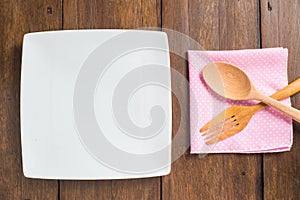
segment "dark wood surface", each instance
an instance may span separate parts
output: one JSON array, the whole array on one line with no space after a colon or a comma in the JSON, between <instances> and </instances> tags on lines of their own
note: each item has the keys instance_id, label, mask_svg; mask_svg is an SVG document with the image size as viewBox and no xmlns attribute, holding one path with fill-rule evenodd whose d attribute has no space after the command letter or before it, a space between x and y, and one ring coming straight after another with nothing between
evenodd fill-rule
<instances>
[{"instance_id":1,"label":"dark wood surface","mask_svg":"<svg viewBox=\"0 0 300 200\"><path fill-rule=\"evenodd\" d=\"M39 180L23 178L20 139L20 119L19 100L22 38L25 33L37 31L65 29L122 28L158 27L172 29L188 35L201 44L204 49L211 50L221 50L283 46L289 48L289 66L288 73L290 82L300 76L300 1L294 0L164 0L125 0L64 0L60 1L54 0L43 1L39 0L0 0L0 7L0 185L0 199L28 199L161 199L300 199L300 124L294 124L294 143L292 151L283 153L242 155L234 154L221 154L209 155L201 159L196 155L191 155L187 152L172 164L171 174L164 177L128 180L100 181L77 181ZM189 141L189 107L188 88L180 84L178 80L172 78L172 89L178 93L183 100L183 104L179 105L173 95L173 132L174 136L179 130L185 136L173 152L180 151ZM171 55L171 66L184 76L188 77L186 61L175 55ZM176 45L180 51L184 51L188 48L188 44L179 45L181 41L170 40L170 45ZM300 94L292 98L292 105L300 109Z\"/></svg>"},{"instance_id":2,"label":"dark wood surface","mask_svg":"<svg viewBox=\"0 0 300 200\"><path fill-rule=\"evenodd\" d=\"M300 68L299 64L300 60L300 11L300 1L289 0L285 1L271 1L263 0L261 3L262 13L261 17L262 21L261 36L261 41L262 47L268 47L281 46L289 48L288 69L289 81L293 81L300 76ZM265 154L263 157L264 191L264 195L265 199L300 199L300 194L299 190L300 186L300 126L298 123L294 123L293 131L294 131L293 147L291 152L272 154ZM299 94L292 98L292 105L300 110L300 98Z\"/></svg>"},{"instance_id":3,"label":"dark wood surface","mask_svg":"<svg viewBox=\"0 0 300 200\"><path fill-rule=\"evenodd\" d=\"M261 155L250 155L224 154L209 155L201 159L197 156L191 155L187 152L182 157L173 164L172 173L168 176L163 178L163 199L211 199L212 197L226 199L249 199L260 198L262 194L261 169ZM171 2L169 1L163 2L163 21L162 26L182 32L188 35L200 43L204 49L210 49L214 50L229 49L259 48L258 35L258 6L257 1L253 0L249 1L218 1L214 0L204 1L194 1L181 1L182 5L178 5L177 1ZM171 57L171 66L172 66L187 77L187 64L182 62L178 65L178 59ZM179 123L180 118L176 113L179 105L173 105L173 121ZM188 96L187 89L179 85L172 88L181 91L182 96ZM182 113L185 122L189 122L188 102L186 102L185 108L185 113ZM183 131L187 138L189 138L189 124L187 123ZM176 85L176 80L174 80L172 85Z\"/></svg>"},{"instance_id":4,"label":"dark wood surface","mask_svg":"<svg viewBox=\"0 0 300 200\"><path fill-rule=\"evenodd\" d=\"M114 28L123 28L125 29L145 27L160 27L160 10L161 6L160 1L153 0L149 1L104 1L106 0L89 1L77 0L79 1L65 0L64 3L63 25L64 29ZM61 181L61 185L60 189L61 199L133 199L160 199L160 177L155 178L131 180L103 181Z\"/></svg>"},{"instance_id":5,"label":"dark wood surface","mask_svg":"<svg viewBox=\"0 0 300 200\"><path fill-rule=\"evenodd\" d=\"M20 100L20 82L22 42L24 33L36 31L61 29L61 7L61 3L55 0L38 0L33 2L21 1L5 1L0 1L0 199L6 200L23 199L57 199L57 195L58 183L55 179L50 181L27 179L23 176L21 158L20 131ZM48 6L51 6L53 11L50 17L46 12Z\"/></svg>"}]
</instances>

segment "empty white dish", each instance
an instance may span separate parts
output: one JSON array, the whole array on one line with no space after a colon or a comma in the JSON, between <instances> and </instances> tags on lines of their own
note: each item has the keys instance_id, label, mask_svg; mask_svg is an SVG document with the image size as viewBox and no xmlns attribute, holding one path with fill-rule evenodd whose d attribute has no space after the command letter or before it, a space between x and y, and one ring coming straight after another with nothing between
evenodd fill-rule
<instances>
[{"instance_id":1,"label":"empty white dish","mask_svg":"<svg viewBox=\"0 0 300 200\"><path fill-rule=\"evenodd\" d=\"M33 178L58 179L115 179L160 176L170 173L171 157L171 131L172 123L170 80L170 68L167 36L164 32L133 30L74 30L72 31L60 31L33 33L25 34L23 42L23 49L21 83L21 131L23 170L26 177Z\"/></svg>"}]
</instances>

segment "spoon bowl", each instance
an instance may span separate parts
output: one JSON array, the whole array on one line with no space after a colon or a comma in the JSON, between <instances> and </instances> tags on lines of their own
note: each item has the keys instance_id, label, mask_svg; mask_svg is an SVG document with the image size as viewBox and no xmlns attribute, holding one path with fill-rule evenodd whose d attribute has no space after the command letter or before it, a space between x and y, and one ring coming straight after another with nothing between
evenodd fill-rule
<instances>
[{"instance_id":1,"label":"spoon bowl","mask_svg":"<svg viewBox=\"0 0 300 200\"><path fill-rule=\"evenodd\" d=\"M248 97L252 91L253 85L247 75L241 70L233 65L226 63L217 62L215 63L210 63L205 66L203 70L203 76L205 81L213 91L224 97L234 100L252 99Z\"/></svg>"},{"instance_id":2,"label":"spoon bowl","mask_svg":"<svg viewBox=\"0 0 300 200\"><path fill-rule=\"evenodd\" d=\"M210 63L205 66L203 70L203 77L208 86L215 92L220 95L226 98L234 100L252 100L250 99L258 100L273 107L286 114L300 123L300 111L284 104L263 94L256 89L251 81L245 72L244 72L236 66L228 63L220 62L213 62L215 63Z\"/></svg>"}]
</instances>

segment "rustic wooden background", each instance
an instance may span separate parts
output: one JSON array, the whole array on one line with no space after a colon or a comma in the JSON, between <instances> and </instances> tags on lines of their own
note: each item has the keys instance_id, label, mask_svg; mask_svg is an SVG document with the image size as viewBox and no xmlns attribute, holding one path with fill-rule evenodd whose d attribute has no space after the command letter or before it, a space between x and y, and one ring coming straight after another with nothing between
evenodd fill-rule
<instances>
[{"instance_id":1,"label":"rustic wooden background","mask_svg":"<svg viewBox=\"0 0 300 200\"><path fill-rule=\"evenodd\" d=\"M172 164L172 170L170 175L164 177L130 180L98 181L81 181L37 180L24 178L22 171L20 136L20 71L23 34L30 32L50 30L73 29L118 28L161 27L177 30L188 35L199 42L206 50L220 50L273 47L281 46L289 48L289 80L291 81L300 76L300 0L141 0L0 0L0 200L13 199L21 200L46 199L158 199L271 199L300 199L300 124L294 124L294 145L291 152L267 154L239 155L235 154L210 155L201 159L186 152L179 160ZM185 99L184 112L180 114L178 102L173 99L173 130L177 130L181 114L184 120L182 124L187 143L189 139L188 116L188 90L172 79L172 87ZM187 77L187 63L179 58L171 55L171 63L175 69ZM292 97L293 106L300 108L300 96ZM173 43L178 41L169 41Z\"/></svg>"}]
</instances>

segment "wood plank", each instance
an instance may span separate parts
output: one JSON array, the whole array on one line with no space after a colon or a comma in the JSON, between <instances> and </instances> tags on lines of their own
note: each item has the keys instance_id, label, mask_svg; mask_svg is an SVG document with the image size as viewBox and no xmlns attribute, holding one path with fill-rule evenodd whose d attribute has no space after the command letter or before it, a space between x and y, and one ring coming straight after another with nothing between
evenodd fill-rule
<instances>
[{"instance_id":1,"label":"wood plank","mask_svg":"<svg viewBox=\"0 0 300 200\"><path fill-rule=\"evenodd\" d=\"M77 0L75 2L70 0L64 0L64 29L100 28L124 28L159 27L161 23L160 16L160 10L161 6L159 0L152 0L148 1L144 0L140 1L130 0L125 1L119 0L114 1L96 0L91 1ZM124 199L160 199L160 177L154 178L126 180L102 181L61 181L61 199L96 199Z\"/></svg>"},{"instance_id":2,"label":"wood plank","mask_svg":"<svg viewBox=\"0 0 300 200\"><path fill-rule=\"evenodd\" d=\"M140 199L147 200L151 200L160 199L160 177L156 178L137 179L129 180L124 180L112 181L112 199L117 199L124 200L122 199L135 200L133 199L140 200Z\"/></svg>"},{"instance_id":3,"label":"wood plank","mask_svg":"<svg viewBox=\"0 0 300 200\"><path fill-rule=\"evenodd\" d=\"M299 67L300 59L300 45L299 41L300 35L300 2L296 0L288 0L284 1L276 0L261 0L261 19L262 25L261 29L262 33L262 47L276 47L278 46L287 47L289 51L288 68L289 81L294 80L300 76L300 65ZM293 129L294 135L292 151L288 152L272 154L265 154L263 159L264 173L264 199L300 199L300 193L299 189L300 185L300 173L299 169L300 163L300 127L299 123L294 122ZM300 110L300 95L292 96L292 105Z\"/></svg>"},{"instance_id":4,"label":"wood plank","mask_svg":"<svg viewBox=\"0 0 300 200\"><path fill-rule=\"evenodd\" d=\"M162 195L163 199L262 199L261 170L261 155L247 155L223 154L209 155L202 159L195 155L191 155L187 152L172 165L172 172L168 177L163 177L163 182ZM182 1L172 0L171 1L163 0L162 5L162 27L167 28L174 29L189 35L201 44L204 49L213 50L255 48L259 47L258 24L258 1L254 0L247 1L245 0L209 0L205 1L199 0ZM189 102L185 99L183 105L179 105L184 108L185 113L180 113L180 109L178 104L174 101L173 108L173 128L178 127L180 122L180 116L185 120L181 124L184 128L184 135L189 139ZM175 56L171 56L171 63L172 67L187 77L187 64L184 60L179 61ZM178 90L183 96L188 95L188 89L179 85L173 79L172 90ZM177 149L183 148L186 141L184 141L182 146L176 146ZM169 41L172 45L175 41ZM175 135L178 130L174 130Z\"/></svg>"},{"instance_id":5,"label":"wood plank","mask_svg":"<svg viewBox=\"0 0 300 200\"><path fill-rule=\"evenodd\" d=\"M112 199L111 190L111 181L60 181L60 199L62 200L66 199L67 200L71 199L74 200L78 200L82 199L86 200L103 199Z\"/></svg>"},{"instance_id":6,"label":"wood plank","mask_svg":"<svg viewBox=\"0 0 300 200\"><path fill-rule=\"evenodd\" d=\"M64 0L64 29L79 29L86 28L84 29L95 28L126 29L146 27L160 27L161 22L160 17L160 0L149 0L151 1L144 0L140 1L128 0L124 1L120 0L111 1L101 0L86 1L82 0L76 0L75 2L70 0Z\"/></svg>"},{"instance_id":7,"label":"wood plank","mask_svg":"<svg viewBox=\"0 0 300 200\"><path fill-rule=\"evenodd\" d=\"M50 0L45 1L41 0L37 0L33 2L12 0L8 1L0 1L0 28L1 32L0 37L0 164L0 199L4 200L9 199L56 199L58 194L57 181L40 180L28 179L24 177L22 170L21 155L20 132L20 81L22 41L24 33L36 31L60 29L61 25L61 5L60 1ZM51 9L51 15L49 12Z\"/></svg>"}]
</instances>

